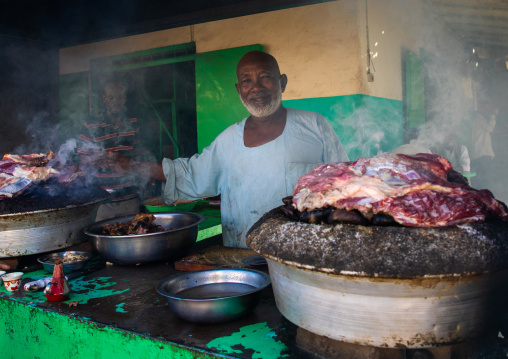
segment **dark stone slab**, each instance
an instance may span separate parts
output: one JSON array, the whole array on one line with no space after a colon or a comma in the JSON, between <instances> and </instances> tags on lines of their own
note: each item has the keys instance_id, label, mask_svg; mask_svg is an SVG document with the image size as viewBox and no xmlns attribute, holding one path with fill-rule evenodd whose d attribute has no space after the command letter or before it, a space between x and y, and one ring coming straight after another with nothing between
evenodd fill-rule
<instances>
[{"instance_id":1,"label":"dark stone slab","mask_svg":"<svg viewBox=\"0 0 508 359\"><path fill-rule=\"evenodd\" d=\"M367 226L347 224L309 224L290 220L277 208L265 214L252 228L247 235L247 245L260 254L277 260L320 271L337 274L352 272L367 276L408 277L431 275L469 275L497 271L508 267L508 223L500 220L488 222L436 228L422 228L398 226Z\"/></svg>"}]
</instances>

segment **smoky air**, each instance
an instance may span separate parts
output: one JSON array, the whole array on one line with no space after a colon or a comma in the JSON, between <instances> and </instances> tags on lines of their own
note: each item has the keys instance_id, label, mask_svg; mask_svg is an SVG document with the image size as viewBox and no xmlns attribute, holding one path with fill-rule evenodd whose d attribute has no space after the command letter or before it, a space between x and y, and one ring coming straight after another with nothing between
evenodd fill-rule
<instances>
[{"instance_id":1,"label":"smoky air","mask_svg":"<svg viewBox=\"0 0 508 359\"><path fill-rule=\"evenodd\" d=\"M450 142L466 148L470 169L460 171L467 174L472 186L479 189L486 188L492 191L496 198L508 203L508 188L501 183L508 173L508 112L505 93L508 86L508 74L505 63L506 54L483 46L474 46L444 34L450 32L450 28L422 26L430 15L411 6L411 2L401 1L398 14L393 14L393 19L380 19L376 1L359 5L354 2L344 2L344 7L357 12L360 43L363 83L359 85L357 93L366 93L373 96L359 96L360 100L345 110L344 104L331 104L332 124L342 141L345 133L349 137L342 143L351 160L392 151L407 143L446 157L451 153ZM72 112L81 103L87 103L89 115L97 111L92 87L73 94L71 105L64 109L60 108L59 97L65 96L65 90L60 88L58 52L47 46L49 42L33 41L17 36L0 35L0 65L2 77L0 84L0 105L3 127L0 137L0 153L45 153L51 150L57 154L60 162L69 165L76 164L76 135L85 119L82 112ZM415 98L421 102L424 120L414 122L407 88L408 52L414 52L423 64L421 73L411 85L421 90ZM121 38L127 31L125 19L141 16L140 8L133 2L117 10L117 17L107 17L108 8L95 18L110 26L109 38ZM473 127L478 113L488 121L495 114L495 127L489 134L493 156L475 156ZM385 98L403 99L392 107L378 107L373 99L379 90L395 79L382 77L387 72L398 73L403 81L402 92ZM83 42L83 35L99 30L92 25L94 17L82 9L81 16L66 32L66 42L75 44ZM411 41L411 49L400 46L396 48L390 47L390 36L394 36L395 26L380 27L383 24L396 24L398 32L416 27L419 35ZM66 26L60 21L53 21L45 39L56 36ZM384 62L388 54L393 55L394 51L400 56L400 69ZM195 142L179 155L189 157L197 150ZM136 82L144 89L148 80L140 75ZM173 149L165 155L175 158L177 153ZM290 74L289 88L297 74ZM399 117L403 123L385 120ZM188 138L197 138L196 129ZM149 160L160 161L160 156L154 156ZM465 20L458 27L468 28ZM155 127L158 120L152 120ZM287 68L290 64L280 64ZM459 165L453 160L454 167Z\"/></svg>"}]
</instances>

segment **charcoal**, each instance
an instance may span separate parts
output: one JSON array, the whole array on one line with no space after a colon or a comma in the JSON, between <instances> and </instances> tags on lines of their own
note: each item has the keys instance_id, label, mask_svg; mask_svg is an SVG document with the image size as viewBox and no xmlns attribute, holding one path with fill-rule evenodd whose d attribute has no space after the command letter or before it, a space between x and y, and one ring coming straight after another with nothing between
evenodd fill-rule
<instances>
[{"instance_id":1,"label":"charcoal","mask_svg":"<svg viewBox=\"0 0 508 359\"><path fill-rule=\"evenodd\" d=\"M7 214L23 213L37 211L64 208L69 206L80 205L94 201L101 198L106 198L109 196L108 192L97 186L87 184L80 180L76 180L70 183L60 183L55 179L51 179L46 182L38 183L32 186L16 197L0 200L0 215Z\"/></svg>"}]
</instances>

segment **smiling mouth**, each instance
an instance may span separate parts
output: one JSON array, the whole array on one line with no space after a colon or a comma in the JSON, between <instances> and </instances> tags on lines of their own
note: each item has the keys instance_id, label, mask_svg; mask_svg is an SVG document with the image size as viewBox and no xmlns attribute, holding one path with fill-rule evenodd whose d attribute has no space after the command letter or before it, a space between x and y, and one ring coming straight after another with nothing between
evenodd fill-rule
<instances>
[{"instance_id":1,"label":"smiling mouth","mask_svg":"<svg viewBox=\"0 0 508 359\"><path fill-rule=\"evenodd\" d=\"M262 96L260 97L251 97L248 99L250 103L257 105L262 105L268 102L269 98L269 96Z\"/></svg>"}]
</instances>

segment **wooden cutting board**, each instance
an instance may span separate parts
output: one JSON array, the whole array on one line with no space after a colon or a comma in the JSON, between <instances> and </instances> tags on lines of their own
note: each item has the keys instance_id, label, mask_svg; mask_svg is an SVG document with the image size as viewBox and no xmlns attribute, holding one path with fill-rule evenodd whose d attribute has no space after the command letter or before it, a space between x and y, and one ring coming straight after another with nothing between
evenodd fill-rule
<instances>
[{"instance_id":1,"label":"wooden cutting board","mask_svg":"<svg viewBox=\"0 0 508 359\"><path fill-rule=\"evenodd\" d=\"M175 269L181 271L191 271L226 268L244 268L248 267L252 269L241 261L246 258L257 254L256 252L250 249L239 248L219 246L212 246L191 254L175 262Z\"/></svg>"}]
</instances>

